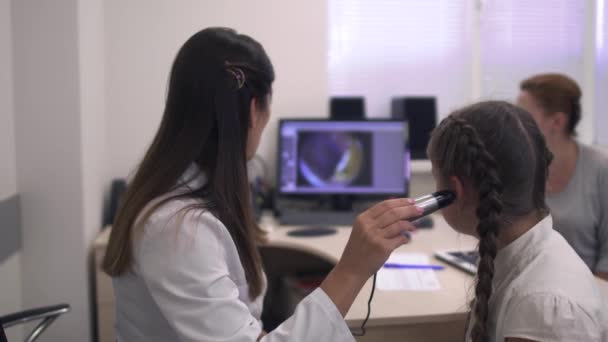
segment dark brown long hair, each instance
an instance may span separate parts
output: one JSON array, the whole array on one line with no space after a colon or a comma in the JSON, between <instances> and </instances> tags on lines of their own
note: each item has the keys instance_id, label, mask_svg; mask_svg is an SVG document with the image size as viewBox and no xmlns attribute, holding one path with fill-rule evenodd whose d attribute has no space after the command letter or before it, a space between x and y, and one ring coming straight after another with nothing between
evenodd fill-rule
<instances>
[{"instance_id":1,"label":"dark brown long hair","mask_svg":"<svg viewBox=\"0 0 608 342\"><path fill-rule=\"evenodd\" d=\"M501 228L507 226L511 220L536 212L542 215L548 211L545 201L545 186L548 169L552 156L547 148L543 137L531 115L524 110L505 102L483 102L456 111L442 121L432 134L428 149L428 155L444 181L455 175L472 186L478 192L479 202L476 212L479 222L477 228L479 243L478 247L480 258L475 289L475 299L471 304L471 311L476 320L471 332L472 342L486 342L490 340L488 327L489 303L492 293L492 282L494 275L494 262L497 252L497 239Z\"/></svg>"},{"instance_id":2,"label":"dark brown long hair","mask_svg":"<svg viewBox=\"0 0 608 342\"><path fill-rule=\"evenodd\" d=\"M201 204L189 209L208 210L226 226L236 245L250 289L250 295L253 299L261 294L263 283L260 257L256 247L256 240L263 235L253 218L251 207L246 165L247 161L246 151L250 124L250 104L253 98L264 110L268 105L274 74L273 67L262 46L250 37L225 28L209 28L196 33L182 46L175 59L170 76L166 104L160 128L128 187L115 220L102 268L111 276L119 276L130 270L133 263L133 236L153 211L167 201L178 197L199 199ZM180 186L179 179L193 163L206 175L207 183L200 188L168 198L142 213L145 207L155 199L170 192Z\"/></svg>"},{"instance_id":3,"label":"dark brown long hair","mask_svg":"<svg viewBox=\"0 0 608 342\"><path fill-rule=\"evenodd\" d=\"M539 74L531 77L521 82L520 89L529 93L543 109L549 115L560 112L565 113L568 117L567 133L570 135L575 135L576 127L581 118L581 103L580 101L582 93L580 88L574 80L563 74L549 73L545 74Z\"/></svg>"}]
</instances>

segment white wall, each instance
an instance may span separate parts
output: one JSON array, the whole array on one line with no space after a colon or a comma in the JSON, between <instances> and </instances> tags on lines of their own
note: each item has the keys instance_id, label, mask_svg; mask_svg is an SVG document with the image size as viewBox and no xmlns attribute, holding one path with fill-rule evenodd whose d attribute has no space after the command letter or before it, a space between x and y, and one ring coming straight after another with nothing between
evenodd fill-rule
<instances>
[{"instance_id":1,"label":"white wall","mask_svg":"<svg viewBox=\"0 0 608 342\"><path fill-rule=\"evenodd\" d=\"M595 65L597 71L595 81L596 90L595 97L595 102L596 118L595 123L596 131L595 142L608 150L608 130L605 129L608 127L608 97L606 93L608 89L608 0L601 0L597 2L598 6L596 16L596 39L597 51L596 49L597 62Z\"/></svg>"},{"instance_id":2,"label":"white wall","mask_svg":"<svg viewBox=\"0 0 608 342\"><path fill-rule=\"evenodd\" d=\"M11 21L10 16L10 0L0 0L0 201L13 196L17 193L14 123L12 56ZM17 252L5 260L0 260L0 315L21 310L21 253ZM7 331L9 340L21 340L21 329L14 328Z\"/></svg>"},{"instance_id":3,"label":"white wall","mask_svg":"<svg viewBox=\"0 0 608 342\"><path fill-rule=\"evenodd\" d=\"M597 102L595 99L599 93L596 88L596 51L595 42L596 0L586 0L585 27L584 52L583 63L583 78L579 85L580 85L583 95L581 99L582 111L582 116L577 128L578 136L578 140L585 144L592 144L596 139L596 130L594 124L596 121L596 106Z\"/></svg>"},{"instance_id":4,"label":"white wall","mask_svg":"<svg viewBox=\"0 0 608 342\"><path fill-rule=\"evenodd\" d=\"M213 1L188 0L179 2L179 6L172 0L147 1L143 0L106 0L105 5L107 88L108 133L111 174L115 177L124 177L134 168L144 152L157 128L163 111L168 74L175 54L188 37L202 28L213 26L228 26L250 35L262 43L273 61L278 76L274 87L273 118L264 134L260 148L260 152L266 161L274 160L276 140L276 122L279 117L294 116L322 116L327 114L327 6L325 0L300 1L264 0L256 1L239 0Z\"/></svg>"},{"instance_id":5,"label":"white wall","mask_svg":"<svg viewBox=\"0 0 608 342\"><path fill-rule=\"evenodd\" d=\"M45 2L14 0L12 4L14 55L15 126L18 185L21 195L23 235L22 270L23 306L30 307L66 302L71 305L72 311L59 319L44 335L41 341L87 341L91 339L91 314L88 265L89 245L101 226L101 207L103 179L105 173L104 44L102 0L91 1L69 0L58 2Z\"/></svg>"},{"instance_id":6,"label":"white wall","mask_svg":"<svg viewBox=\"0 0 608 342\"><path fill-rule=\"evenodd\" d=\"M104 0L78 0L79 43L80 99L80 133L81 147L82 188L84 203L84 242L87 246L100 231L102 220L102 212L104 188L108 186L108 167L106 131L105 90L105 79L104 10L103 6Z\"/></svg>"}]
</instances>

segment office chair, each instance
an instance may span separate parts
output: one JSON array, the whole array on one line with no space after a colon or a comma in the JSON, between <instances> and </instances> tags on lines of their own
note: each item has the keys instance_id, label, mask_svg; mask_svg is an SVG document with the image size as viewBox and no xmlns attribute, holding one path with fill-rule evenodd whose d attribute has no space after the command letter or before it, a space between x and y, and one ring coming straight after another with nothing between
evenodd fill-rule
<instances>
[{"instance_id":1,"label":"office chair","mask_svg":"<svg viewBox=\"0 0 608 342\"><path fill-rule=\"evenodd\" d=\"M61 304L52 306L37 308L23 311L3 316L0 316L0 342L4 342L7 341L4 331L4 329L17 325L39 320L42 320L29 334L24 341L27 342L33 342L60 316L70 311L70 305L66 304Z\"/></svg>"}]
</instances>

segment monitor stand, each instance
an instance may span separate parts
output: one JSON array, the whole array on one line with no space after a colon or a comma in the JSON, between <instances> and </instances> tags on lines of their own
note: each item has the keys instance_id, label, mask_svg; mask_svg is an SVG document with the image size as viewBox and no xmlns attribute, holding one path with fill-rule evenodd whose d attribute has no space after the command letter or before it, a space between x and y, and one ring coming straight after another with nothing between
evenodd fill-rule
<instances>
[{"instance_id":1,"label":"monitor stand","mask_svg":"<svg viewBox=\"0 0 608 342\"><path fill-rule=\"evenodd\" d=\"M297 237L313 237L331 235L337 233L337 229L332 227L326 226L308 226L299 229L293 230L288 233L288 236ZM353 195L332 195L330 199L331 201L331 210L339 212L349 212L353 210L353 205L355 198Z\"/></svg>"},{"instance_id":2,"label":"monitor stand","mask_svg":"<svg viewBox=\"0 0 608 342\"><path fill-rule=\"evenodd\" d=\"M353 209L353 205L355 198L353 195L332 195L330 199L331 199L331 204L332 210L337 211L352 211Z\"/></svg>"}]
</instances>

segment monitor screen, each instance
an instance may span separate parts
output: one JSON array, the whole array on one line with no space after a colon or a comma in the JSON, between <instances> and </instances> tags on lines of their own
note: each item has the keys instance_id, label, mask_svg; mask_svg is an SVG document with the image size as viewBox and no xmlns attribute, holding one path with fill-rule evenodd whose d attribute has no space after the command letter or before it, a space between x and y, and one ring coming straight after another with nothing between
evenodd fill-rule
<instances>
[{"instance_id":1,"label":"monitor screen","mask_svg":"<svg viewBox=\"0 0 608 342\"><path fill-rule=\"evenodd\" d=\"M407 124L403 121L384 120L360 121L293 120L282 120L279 129L279 192L286 195L341 194L363 195L406 194L409 181L409 154L407 146Z\"/></svg>"}]
</instances>

